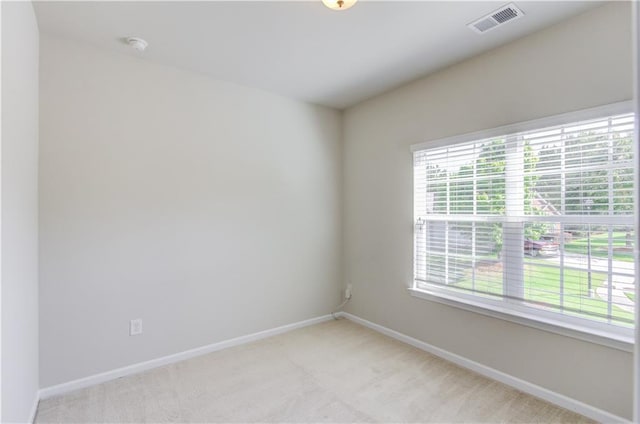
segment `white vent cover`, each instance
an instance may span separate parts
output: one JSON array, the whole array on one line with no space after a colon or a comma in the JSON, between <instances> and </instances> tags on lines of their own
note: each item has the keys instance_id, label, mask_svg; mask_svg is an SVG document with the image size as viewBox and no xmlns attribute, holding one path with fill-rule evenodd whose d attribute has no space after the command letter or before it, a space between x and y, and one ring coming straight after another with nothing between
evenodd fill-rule
<instances>
[{"instance_id":1,"label":"white vent cover","mask_svg":"<svg viewBox=\"0 0 640 424\"><path fill-rule=\"evenodd\" d=\"M512 21L525 15L515 4L511 3L467 25L469 28L478 33L484 33L499 26L507 22Z\"/></svg>"}]
</instances>

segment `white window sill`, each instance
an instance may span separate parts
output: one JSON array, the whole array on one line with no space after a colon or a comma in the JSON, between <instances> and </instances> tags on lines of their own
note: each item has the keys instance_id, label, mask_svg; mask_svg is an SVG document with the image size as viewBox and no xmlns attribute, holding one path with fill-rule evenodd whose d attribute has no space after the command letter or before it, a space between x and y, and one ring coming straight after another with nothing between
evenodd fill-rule
<instances>
[{"instance_id":1,"label":"white window sill","mask_svg":"<svg viewBox=\"0 0 640 424\"><path fill-rule=\"evenodd\" d=\"M576 323L563 321L534 313L528 313L510 308L461 297L454 293L447 293L446 290L409 288L410 294L415 297L444 304L488 316L512 322L561 335L606 346L627 352L633 352L634 346L633 330L620 328L620 334L585 326Z\"/></svg>"}]
</instances>

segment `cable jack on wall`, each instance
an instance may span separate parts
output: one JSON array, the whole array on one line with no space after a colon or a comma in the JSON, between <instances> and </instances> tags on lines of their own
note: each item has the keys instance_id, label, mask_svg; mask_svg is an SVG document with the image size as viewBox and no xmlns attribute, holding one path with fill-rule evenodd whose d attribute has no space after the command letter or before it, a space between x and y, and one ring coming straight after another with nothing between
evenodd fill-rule
<instances>
[{"instance_id":1,"label":"cable jack on wall","mask_svg":"<svg viewBox=\"0 0 640 424\"><path fill-rule=\"evenodd\" d=\"M332 316L336 321L339 317L335 315L340 312L341 312L342 308L348 303L352 296L352 285L348 284L346 288L344 293L345 297L342 303L331 313Z\"/></svg>"}]
</instances>

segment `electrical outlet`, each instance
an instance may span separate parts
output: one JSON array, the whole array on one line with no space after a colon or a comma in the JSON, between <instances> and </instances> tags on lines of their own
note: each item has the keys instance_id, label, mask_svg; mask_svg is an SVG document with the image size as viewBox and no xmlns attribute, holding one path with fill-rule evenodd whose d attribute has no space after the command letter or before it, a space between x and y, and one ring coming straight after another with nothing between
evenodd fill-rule
<instances>
[{"instance_id":1,"label":"electrical outlet","mask_svg":"<svg viewBox=\"0 0 640 424\"><path fill-rule=\"evenodd\" d=\"M346 299L350 299L352 295L352 284L347 284L347 286L345 292L345 297Z\"/></svg>"},{"instance_id":2,"label":"electrical outlet","mask_svg":"<svg viewBox=\"0 0 640 424\"><path fill-rule=\"evenodd\" d=\"M138 335L142 334L142 329L143 331L142 324L142 319L134 319L130 321L130 336Z\"/></svg>"}]
</instances>

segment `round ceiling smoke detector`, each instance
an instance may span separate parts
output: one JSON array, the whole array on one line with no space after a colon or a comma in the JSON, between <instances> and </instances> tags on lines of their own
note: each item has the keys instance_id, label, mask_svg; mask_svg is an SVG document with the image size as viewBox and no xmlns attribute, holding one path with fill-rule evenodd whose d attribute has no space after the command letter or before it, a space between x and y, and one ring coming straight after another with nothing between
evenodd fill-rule
<instances>
[{"instance_id":1,"label":"round ceiling smoke detector","mask_svg":"<svg viewBox=\"0 0 640 424\"><path fill-rule=\"evenodd\" d=\"M143 52L146 48L148 46L148 42L145 40L141 38L137 37L128 37L126 40L128 45L130 46L139 52Z\"/></svg>"}]
</instances>

